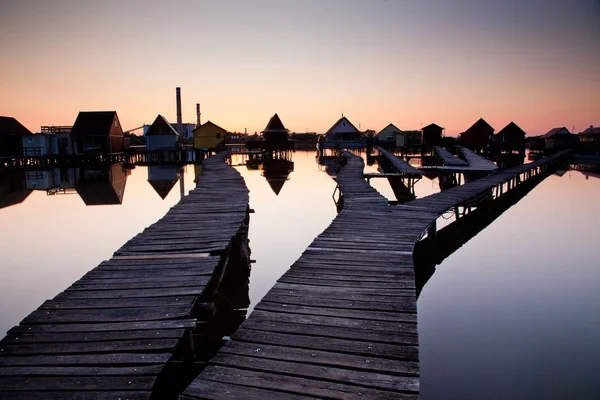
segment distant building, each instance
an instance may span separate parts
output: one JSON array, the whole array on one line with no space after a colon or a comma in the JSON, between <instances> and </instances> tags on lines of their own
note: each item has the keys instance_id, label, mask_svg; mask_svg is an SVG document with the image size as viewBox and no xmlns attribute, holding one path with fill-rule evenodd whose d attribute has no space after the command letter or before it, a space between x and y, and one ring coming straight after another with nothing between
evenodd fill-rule
<instances>
[{"instance_id":1,"label":"distant building","mask_svg":"<svg viewBox=\"0 0 600 400\"><path fill-rule=\"evenodd\" d=\"M219 126L215 124L210 121L208 121L192 131L193 132L194 138L194 149L208 149L213 150L223 146L225 142L227 131Z\"/></svg>"},{"instance_id":2,"label":"distant building","mask_svg":"<svg viewBox=\"0 0 600 400\"><path fill-rule=\"evenodd\" d=\"M50 134L55 136L56 144L54 150L54 154L59 156L74 155L72 138L71 136L72 126L41 126L41 134Z\"/></svg>"},{"instance_id":3,"label":"distant building","mask_svg":"<svg viewBox=\"0 0 600 400\"><path fill-rule=\"evenodd\" d=\"M71 136L73 141L74 153L79 155L92 153L97 154L112 154L124 152L124 140L123 131L117 115L116 111L86 111L79 113L71 131Z\"/></svg>"},{"instance_id":4,"label":"distant building","mask_svg":"<svg viewBox=\"0 0 600 400\"><path fill-rule=\"evenodd\" d=\"M377 140L379 144L384 147L405 147L405 140L404 133L398 128L391 123L388 125L377 134Z\"/></svg>"},{"instance_id":5,"label":"distant building","mask_svg":"<svg viewBox=\"0 0 600 400\"><path fill-rule=\"evenodd\" d=\"M30 157L48 157L58 153L58 142L55 135L42 133L38 133L22 137L23 156Z\"/></svg>"},{"instance_id":6,"label":"distant building","mask_svg":"<svg viewBox=\"0 0 600 400\"><path fill-rule=\"evenodd\" d=\"M418 130L404 130L403 129L405 146L409 147L414 146L420 146L422 143L422 131Z\"/></svg>"},{"instance_id":7,"label":"distant building","mask_svg":"<svg viewBox=\"0 0 600 400\"><path fill-rule=\"evenodd\" d=\"M517 125L513 122L511 122L496 134L493 139L494 148L497 154L514 154L525 155L525 139L526 133Z\"/></svg>"},{"instance_id":8,"label":"distant building","mask_svg":"<svg viewBox=\"0 0 600 400\"><path fill-rule=\"evenodd\" d=\"M545 152L551 152L566 149L572 149L576 147L579 142L579 139L577 135L571 134L569 130L565 127L558 128L554 128L541 137L545 140Z\"/></svg>"},{"instance_id":9,"label":"distant building","mask_svg":"<svg viewBox=\"0 0 600 400\"><path fill-rule=\"evenodd\" d=\"M466 147L477 153L488 153L492 143L494 131L493 127L487 123L484 119L481 118L464 132L460 134L460 145Z\"/></svg>"},{"instance_id":10,"label":"distant building","mask_svg":"<svg viewBox=\"0 0 600 400\"><path fill-rule=\"evenodd\" d=\"M23 152L22 139L23 137L32 135L32 133L13 117L0 116L0 157L11 156L22 156Z\"/></svg>"},{"instance_id":11,"label":"distant building","mask_svg":"<svg viewBox=\"0 0 600 400\"><path fill-rule=\"evenodd\" d=\"M591 126L579 134L579 140L581 144L582 149L587 153L600 153L600 127Z\"/></svg>"},{"instance_id":12,"label":"distant building","mask_svg":"<svg viewBox=\"0 0 600 400\"><path fill-rule=\"evenodd\" d=\"M422 134L421 135L421 146L436 146L441 145L442 141L442 133L444 128L439 126L435 123L431 123L421 129Z\"/></svg>"},{"instance_id":13,"label":"distant building","mask_svg":"<svg viewBox=\"0 0 600 400\"><path fill-rule=\"evenodd\" d=\"M278 143L287 142L289 138L289 130L285 128L282 122L277 113L272 116L264 130L261 133L263 137L267 142L274 143Z\"/></svg>"},{"instance_id":14,"label":"distant building","mask_svg":"<svg viewBox=\"0 0 600 400\"><path fill-rule=\"evenodd\" d=\"M159 114L146 133L147 147L148 151L175 150L178 148L178 143L179 135L169 122L163 116Z\"/></svg>"},{"instance_id":15,"label":"distant building","mask_svg":"<svg viewBox=\"0 0 600 400\"><path fill-rule=\"evenodd\" d=\"M355 149L359 149L364 148L364 141L361 133L346 117L342 116L339 120L337 120L329 130L325 134L325 138L323 144L324 148Z\"/></svg>"}]
</instances>

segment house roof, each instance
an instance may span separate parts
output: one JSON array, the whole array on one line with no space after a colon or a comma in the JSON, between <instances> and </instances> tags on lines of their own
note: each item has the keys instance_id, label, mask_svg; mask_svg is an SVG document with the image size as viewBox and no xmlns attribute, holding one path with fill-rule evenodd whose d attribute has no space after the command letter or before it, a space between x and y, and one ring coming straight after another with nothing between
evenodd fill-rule
<instances>
[{"instance_id":1,"label":"house roof","mask_svg":"<svg viewBox=\"0 0 600 400\"><path fill-rule=\"evenodd\" d=\"M207 126L211 125L221 130L225 133L227 133L227 131L221 127L213 123L210 120L206 122L193 130L193 132L195 132Z\"/></svg>"},{"instance_id":2,"label":"house roof","mask_svg":"<svg viewBox=\"0 0 600 400\"><path fill-rule=\"evenodd\" d=\"M359 131L346 117L342 117L336 121L332 126L325 134L326 135L327 135L333 132L334 129L343 121L347 122L356 132L360 132Z\"/></svg>"},{"instance_id":3,"label":"house roof","mask_svg":"<svg viewBox=\"0 0 600 400\"><path fill-rule=\"evenodd\" d=\"M12 117L0 116L0 135L9 135L28 136L33 133L23 126L19 121Z\"/></svg>"},{"instance_id":4,"label":"house roof","mask_svg":"<svg viewBox=\"0 0 600 400\"><path fill-rule=\"evenodd\" d=\"M556 128L552 129L544 135L543 134L542 138L548 138L552 137L557 134L570 134L570 133L566 127L559 127L561 128ZM565 130L564 131L564 132L561 131Z\"/></svg>"},{"instance_id":5,"label":"house roof","mask_svg":"<svg viewBox=\"0 0 600 400\"><path fill-rule=\"evenodd\" d=\"M169 136L173 135L180 136L177 132L172 126L166 119L165 117L159 114L154 121L147 131L145 136L162 136L169 135Z\"/></svg>"},{"instance_id":6,"label":"house roof","mask_svg":"<svg viewBox=\"0 0 600 400\"><path fill-rule=\"evenodd\" d=\"M402 133L403 131L395 126L395 125L391 123L389 124L379 132L378 133L378 134L382 132L391 127L391 128L396 130Z\"/></svg>"},{"instance_id":7,"label":"house roof","mask_svg":"<svg viewBox=\"0 0 600 400\"><path fill-rule=\"evenodd\" d=\"M421 129L422 130L436 129L443 130L444 128L434 123L432 123L426 126Z\"/></svg>"},{"instance_id":8,"label":"house roof","mask_svg":"<svg viewBox=\"0 0 600 400\"><path fill-rule=\"evenodd\" d=\"M500 130L496 135L515 134L521 134L524 136L526 135L525 131L524 131L517 125L513 122L510 122L507 126Z\"/></svg>"},{"instance_id":9,"label":"house roof","mask_svg":"<svg viewBox=\"0 0 600 400\"><path fill-rule=\"evenodd\" d=\"M0 208L4 208L18 204L23 202L33 191L29 189L20 189L16 191L11 192L2 199L0 199Z\"/></svg>"},{"instance_id":10,"label":"house roof","mask_svg":"<svg viewBox=\"0 0 600 400\"><path fill-rule=\"evenodd\" d=\"M272 116L264 130L260 133L279 132L289 132L289 130L285 128L277 113Z\"/></svg>"},{"instance_id":11,"label":"house roof","mask_svg":"<svg viewBox=\"0 0 600 400\"><path fill-rule=\"evenodd\" d=\"M588 128L582 132L578 133L581 135L600 135L600 127L596 127L590 126L592 127Z\"/></svg>"},{"instance_id":12,"label":"house roof","mask_svg":"<svg viewBox=\"0 0 600 400\"><path fill-rule=\"evenodd\" d=\"M468 133L484 131L488 131L493 132L494 128L490 125L482 118L481 118L477 121L463 133Z\"/></svg>"},{"instance_id":13,"label":"house roof","mask_svg":"<svg viewBox=\"0 0 600 400\"><path fill-rule=\"evenodd\" d=\"M116 111L83 111L79 113L71 131L71 136L108 136L110 132L114 119L116 115Z\"/></svg>"},{"instance_id":14,"label":"house roof","mask_svg":"<svg viewBox=\"0 0 600 400\"><path fill-rule=\"evenodd\" d=\"M174 186L177 181L177 179L175 180L148 180L149 183L154 189L160 197L164 200Z\"/></svg>"}]
</instances>

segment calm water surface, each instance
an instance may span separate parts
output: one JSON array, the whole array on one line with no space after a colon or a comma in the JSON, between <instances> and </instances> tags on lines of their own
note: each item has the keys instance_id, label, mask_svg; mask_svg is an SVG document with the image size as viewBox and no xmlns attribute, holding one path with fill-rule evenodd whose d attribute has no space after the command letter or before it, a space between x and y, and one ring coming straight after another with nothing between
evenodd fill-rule
<instances>
[{"instance_id":1,"label":"calm water surface","mask_svg":"<svg viewBox=\"0 0 600 400\"><path fill-rule=\"evenodd\" d=\"M442 263L424 287L418 301L422 382L421 399L599 399L600 341L600 256L596 245L600 214L597 203L600 198L600 179L571 170L562 177L552 175ZM180 198L180 181L173 182L172 172L138 167L127 174L119 204L86 206L86 199L78 193L47 195L45 190L34 190L20 203L0 209L0 225L3 229L0 245L0 333L16 324L45 300L53 297L114 252L130 238L165 214ZM250 282L251 309L257 303L319 233L327 227L337 212L332 196L336 185L324 168L315 162L315 152L296 151L291 162L256 167L236 166L250 190L251 219L249 238L253 261ZM414 186L418 198L440 191L438 180L424 178ZM371 184L388 199L395 200L394 193L386 179L372 179ZM184 193L194 186L194 166L187 166L183 173ZM365 167L368 172L377 172L377 165ZM234 165L242 160L234 157Z\"/></svg>"}]
</instances>

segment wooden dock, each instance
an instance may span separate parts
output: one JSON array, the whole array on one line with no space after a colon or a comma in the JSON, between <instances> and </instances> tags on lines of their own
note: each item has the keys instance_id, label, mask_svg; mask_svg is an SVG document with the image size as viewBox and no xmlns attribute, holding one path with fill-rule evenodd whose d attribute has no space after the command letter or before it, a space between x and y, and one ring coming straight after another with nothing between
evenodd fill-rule
<instances>
[{"instance_id":1,"label":"wooden dock","mask_svg":"<svg viewBox=\"0 0 600 400\"><path fill-rule=\"evenodd\" d=\"M468 163L470 168L474 169L478 171L487 171L491 172L498 169L498 167L493 161L489 160L482 156L475 153L471 150L466 147L461 146L460 150L464 158Z\"/></svg>"},{"instance_id":2,"label":"wooden dock","mask_svg":"<svg viewBox=\"0 0 600 400\"><path fill-rule=\"evenodd\" d=\"M384 199L361 179L363 164L359 158L345 152L347 164L336 178L344 198L344 208L328 228L318 236L254 309L255 310L206 368L183 393L181 399L306 399L310 398L379 399L417 399L419 391L419 367L417 322L413 257L414 245L427 233L434 234L435 221L442 214L457 207L475 207L508 191L532 177L547 173L570 152L562 153L402 205L389 207Z\"/></svg>"},{"instance_id":3,"label":"wooden dock","mask_svg":"<svg viewBox=\"0 0 600 400\"><path fill-rule=\"evenodd\" d=\"M186 366L193 366L195 351L193 340L198 323L195 317L202 311L200 300L218 285L229 257L232 241L247 229L248 215L248 191L241 175L224 162L224 153L203 161L203 172L196 187L161 219L121 247L110 260L103 262L53 299L47 301L10 331L0 343L0 399L122 399L175 398L184 375Z\"/></svg>"},{"instance_id":4,"label":"wooden dock","mask_svg":"<svg viewBox=\"0 0 600 400\"><path fill-rule=\"evenodd\" d=\"M468 167L469 163L453 155L444 148L435 145L434 150L435 155L441 160L444 166L453 167Z\"/></svg>"},{"instance_id":5,"label":"wooden dock","mask_svg":"<svg viewBox=\"0 0 600 400\"><path fill-rule=\"evenodd\" d=\"M400 176L409 177L416 177L418 178L423 176L423 172L416 168L411 165L407 162L379 146L375 147L384 158Z\"/></svg>"}]
</instances>

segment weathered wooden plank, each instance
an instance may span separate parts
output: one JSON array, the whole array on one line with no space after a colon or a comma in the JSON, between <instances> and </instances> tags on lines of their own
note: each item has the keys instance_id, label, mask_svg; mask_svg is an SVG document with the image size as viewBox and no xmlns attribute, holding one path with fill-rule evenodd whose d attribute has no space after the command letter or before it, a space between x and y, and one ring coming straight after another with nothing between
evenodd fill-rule
<instances>
[{"instance_id":1,"label":"weathered wooden plank","mask_svg":"<svg viewBox=\"0 0 600 400\"><path fill-rule=\"evenodd\" d=\"M196 300L196 296L178 296L176 297L142 298L106 299L91 299L61 300L48 300L41 305L39 310L52 309L85 309L108 308L122 308L163 307L168 308L174 306L192 306Z\"/></svg>"},{"instance_id":2,"label":"weathered wooden plank","mask_svg":"<svg viewBox=\"0 0 600 400\"><path fill-rule=\"evenodd\" d=\"M121 340L167 339L180 339L184 333L185 329L164 329L160 330L138 330L87 332L42 333L31 333L9 334L4 338L0 344L45 343L87 342L93 342Z\"/></svg>"},{"instance_id":3,"label":"weathered wooden plank","mask_svg":"<svg viewBox=\"0 0 600 400\"><path fill-rule=\"evenodd\" d=\"M80 391L124 390L131 391L137 390L144 391L150 391L155 380L154 377L135 376L101 377L65 377L55 378L37 377L33 378L27 377L4 377L0 376L0 389L11 391L54 391L58 390L65 391L71 390Z\"/></svg>"},{"instance_id":4,"label":"weathered wooden plank","mask_svg":"<svg viewBox=\"0 0 600 400\"><path fill-rule=\"evenodd\" d=\"M17 366L72 366L77 365L98 366L105 365L120 366L143 365L150 365L154 364L163 365L171 358L172 354L162 353L157 354L147 353L121 353L117 354L95 354L73 355L42 355L22 356L0 357L0 367Z\"/></svg>"},{"instance_id":5,"label":"weathered wooden plank","mask_svg":"<svg viewBox=\"0 0 600 400\"><path fill-rule=\"evenodd\" d=\"M21 325L14 327L7 332L10 334L35 333L51 333L80 332L84 333L93 332L118 331L147 330L180 329L183 328L194 328L197 322L193 319L184 319L182 320L173 320L151 321L114 323L101 323L93 324L89 323L83 324L54 324L50 323L41 325Z\"/></svg>"},{"instance_id":6,"label":"weathered wooden plank","mask_svg":"<svg viewBox=\"0 0 600 400\"><path fill-rule=\"evenodd\" d=\"M180 339L177 338L173 339L150 339L126 341L94 342L70 343L36 343L10 344L3 341L0 345L0 351L3 356L22 355L66 354L92 354L130 352L142 351L147 352L169 352L173 351Z\"/></svg>"},{"instance_id":7,"label":"weathered wooden plank","mask_svg":"<svg viewBox=\"0 0 600 400\"><path fill-rule=\"evenodd\" d=\"M44 391L43 396L43 400L113 400L117 399L126 400L147 400L150 396L150 391L135 391L123 390L121 391ZM40 399L40 392L30 391L23 391L11 392L2 390L2 400L35 400Z\"/></svg>"},{"instance_id":8,"label":"weathered wooden plank","mask_svg":"<svg viewBox=\"0 0 600 400\"><path fill-rule=\"evenodd\" d=\"M0 376L6 377L17 376L23 377L32 376L69 376L73 377L78 376L145 376L158 376L163 368L163 365L151 365L153 366L119 367L89 367L81 366L77 367L61 366L43 366L25 367L13 366L0 368Z\"/></svg>"},{"instance_id":9,"label":"weathered wooden plank","mask_svg":"<svg viewBox=\"0 0 600 400\"><path fill-rule=\"evenodd\" d=\"M22 321L23 324L64 323L82 323L97 322L101 323L118 322L133 322L172 319L177 319L189 317L191 312L191 305L184 305L182 306L170 306L166 308L151 307L145 308L125 308L103 309L89 309L85 310L73 309L61 310L63 309L53 309L37 310L32 313Z\"/></svg>"}]
</instances>

